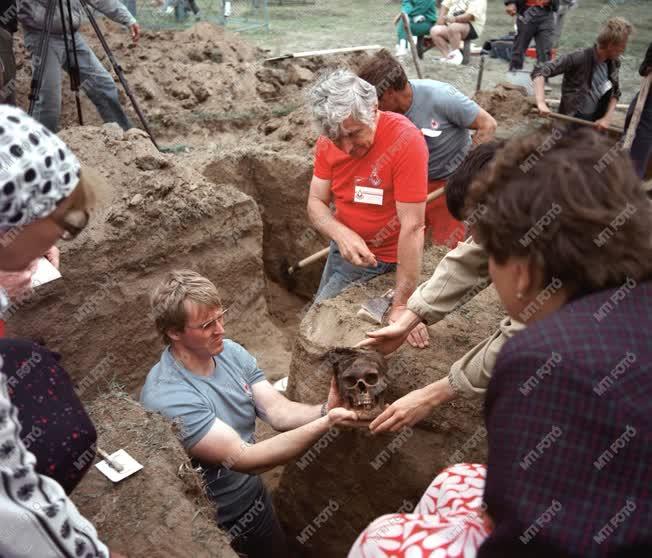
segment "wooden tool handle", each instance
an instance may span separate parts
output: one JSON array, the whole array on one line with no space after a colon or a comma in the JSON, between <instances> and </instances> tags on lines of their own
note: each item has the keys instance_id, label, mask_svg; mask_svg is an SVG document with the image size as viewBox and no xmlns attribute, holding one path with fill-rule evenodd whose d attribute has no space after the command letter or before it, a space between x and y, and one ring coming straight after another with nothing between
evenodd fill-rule
<instances>
[{"instance_id":1,"label":"wooden tool handle","mask_svg":"<svg viewBox=\"0 0 652 558\"><path fill-rule=\"evenodd\" d=\"M327 257L327 256L331 247L327 247L301 260L294 265L288 268L288 272L291 276L295 271L322 259L323 258Z\"/></svg>"},{"instance_id":2,"label":"wooden tool handle","mask_svg":"<svg viewBox=\"0 0 652 558\"><path fill-rule=\"evenodd\" d=\"M595 123L593 121L589 121L574 117L558 113L551 112L547 115L554 119L576 124L593 127ZM610 125L607 129L612 132L622 134L623 130L619 128Z\"/></svg>"},{"instance_id":3,"label":"wooden tool handle","mask_svg":"<svg viewBox=\"0 0 652 558\"><path fill-rule=\"evenodd\" d=\"M97 447L97 451L100 456L104 459L109 466L119 473L123 471L123 466L117 462L101 448Z\"/></svg>"},{"instance_id":4,"label":"wooden tool handle","mask_svg":"<svg viewBox=\"0 0 652 558\"><path fill-rule=\"evenodd\" d=\"M296 271L328 256L330 248L327 247L301 260L294 265L288 268L288 274L292 275ZM442 196L445 192L445 187L442 187L428 194L426 201L426 204Z\"/></svg>"},{"instance_id":5,"label":"wooden tool handle","mask_svg":"<svg viewBox=\"0 0 652 558\"><path fill-rule=\"evenodd\" d=\"M640 121L641 115L649 93L650 85L652 78L652 73L647 76L641 78L641 85L638 98L623 144L623 149L630 150Z\"/></svg>"},{"instance_id":6,"label":"wooden tool handle","mask_svg":"<svg viewBox=\"0 0 652 558\"><path fill-rule=\"evenodd\" d=\"M418 58L418 54L416 50L416 43L412 34L408 17L405 12L401 12L400 16L402 20L404 30L407 37L408 42L410 50L417 73L418 78L422 80L423 76Z\"/></svg>"}]
</instances>

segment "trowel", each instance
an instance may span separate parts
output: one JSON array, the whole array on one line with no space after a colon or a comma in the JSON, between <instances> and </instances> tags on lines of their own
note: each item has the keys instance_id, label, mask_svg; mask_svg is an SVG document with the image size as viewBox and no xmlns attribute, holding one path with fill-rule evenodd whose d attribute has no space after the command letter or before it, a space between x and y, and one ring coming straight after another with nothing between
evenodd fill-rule
<instances>
[{"instance_id":1,"label":"trowel","mask_svg":"<svg viewBox=\"0 0 652 558\"><path fill-rule=\"evenodd\" d=\"M96 452L105 459L99 462L95 465L99 471L103 474L110 480L115 483L120 481L130 476L144 467L138 462L123 449L117 451L110 455L102 449L98 447Z\"/></svg>"},{"instance_id":2,"label":"trowel","mask_svg":"<svg viewBox=\"0 0 652 558\"><path fill-rule=\"evenodd\" d=\"M394 289L390 289L381 296L369 299L360 305L361 307L357 314L360 317L376 324L382 325L384 319L392 303L394 293Z\"/></svg>"}]
</instances>

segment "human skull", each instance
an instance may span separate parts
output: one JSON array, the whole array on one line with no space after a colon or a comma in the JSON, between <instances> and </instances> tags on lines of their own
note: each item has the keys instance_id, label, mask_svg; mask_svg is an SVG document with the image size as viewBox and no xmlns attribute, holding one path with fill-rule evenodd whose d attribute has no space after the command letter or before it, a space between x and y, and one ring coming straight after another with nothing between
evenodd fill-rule
<instances>
[{"instance_id":1,"label":"human skull","mask_svg":"<svg viewBox=\"0 0 652 558\"><path fill-rule=\"evenodd\" d=\"M345 404L346 408L356 411L361 419L370 420L379 415L383 411L384 397L384 391L387 387L387 365L383 356L378 352L364 349L338 348L331 351L327 357L333 366L338 391Z\"/></svg>"}]
</instances>

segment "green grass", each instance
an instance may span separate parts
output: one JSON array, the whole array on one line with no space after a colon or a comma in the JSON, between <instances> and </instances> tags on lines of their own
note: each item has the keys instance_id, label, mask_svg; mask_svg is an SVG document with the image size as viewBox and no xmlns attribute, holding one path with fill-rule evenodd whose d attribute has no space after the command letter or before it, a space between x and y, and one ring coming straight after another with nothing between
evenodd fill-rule
<instances>
[{"instance_id":1,"label":"green grass","mask_svg":"<svg viewBox=\"0 0 652 558\"><path fill-rule=\"evenodd\" d=\"M395 35L392 19L399 9L399 3L386 0L317 0L313 3L269 7L270 19L270 32L266 33L259 31L242 33L261 48L270 49L271 56L291 52L371 44L379 44L392 49L395 42ZM621 74L624 101L628 102L638 88L639 78L637 72L638 66L652 37L652 2L648 0L579 0L579 7L568 16L560 46L560 53L591 45L602 22L612 15L626 17L635 25L636 31L624 56ZM504 12L502 0L488 0L487 22L482 36L476 42L480 44L488 39L501 36L510 30L511 20ZM448 80L458 85L434 60L435 54L428 52L423 67L425 76ZM500 81L507 67L506 63L491 61L487 66L487 88ZM471 94L475 79L458 78L460 88ZM407 64L411 77L416 75L409 60Z\"/></svg>"}]
</instances>

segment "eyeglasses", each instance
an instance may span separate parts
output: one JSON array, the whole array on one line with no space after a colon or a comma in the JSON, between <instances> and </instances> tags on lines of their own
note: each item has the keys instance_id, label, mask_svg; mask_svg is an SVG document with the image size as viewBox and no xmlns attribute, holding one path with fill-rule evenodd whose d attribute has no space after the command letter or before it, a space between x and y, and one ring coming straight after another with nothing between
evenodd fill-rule
<instances>
[{"instance_id":1,"label":"eyeglasses","mask_svg":"<svg viewBox=\"0 0 652 558\"><path fill-rule=\"evenodd\" d=\"M219 315L212 319L199 325L193 325L187 324L186 327L192 329L197 329L206 332L211 330L215 325L218 321L222 325L224 317L228 309L223 311Z\"/></svg>"},{"instance_id":2,"label":"eyeglasses","mask_svg":"<svg viewBox=\"0 0 652 558\"><path fill-rule=\"evenodd\" d=\"M86 210L74 209L65 213L60 219L56 219L55 221L64 231L61 236L61 240L68 241L72 240L78 236L88 224L90 219L90 213Z\"/></svg>"}]
</instances>

